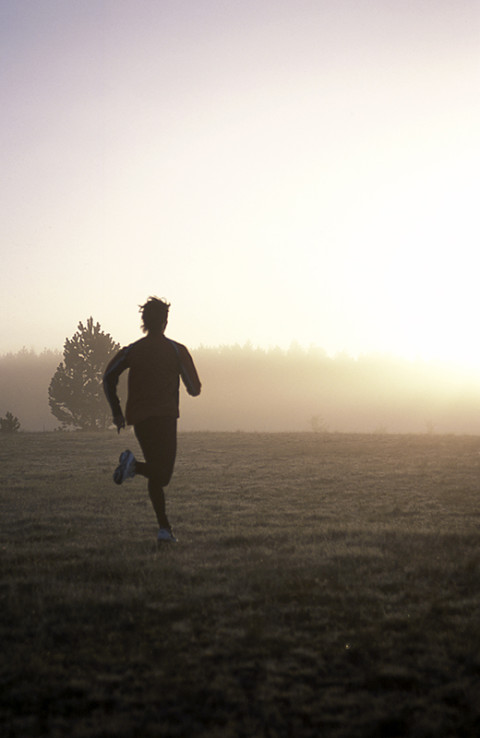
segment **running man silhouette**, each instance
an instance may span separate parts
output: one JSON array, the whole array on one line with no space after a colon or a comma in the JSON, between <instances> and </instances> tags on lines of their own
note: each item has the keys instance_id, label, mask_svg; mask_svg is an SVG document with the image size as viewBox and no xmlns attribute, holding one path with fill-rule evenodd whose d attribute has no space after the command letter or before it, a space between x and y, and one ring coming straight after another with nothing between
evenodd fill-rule
<instances>
[{"instance_id":1,"label":"running man silhouette","mask_svg":"<svg viewBox=\"0 0 480 738\"><path fill-rule=\"evenodd\" d=\"M121 484L127 479L140 474L148 479L148 491L157 519L159 527L157 538L159 542L177 542L167 517L164 488L170 481L175 463L177 440L177 420L179 416L179 378L181 377L188 393L193 396L199 396L201 389L201 384L193 361L186 347L168 338L164 334L168 320L169 303L152 296L140 309L145 337L121 349L107 365L103 379L103 387L113 415L113 421L119 434L125 423L132 426L144 456L144 462L138 461L130 450L126 450L120 455L119 464L113 475L115 483ZM117 392L117 387L120 374L129 369L126 409L124 418Z\"/></svg>"}]
</instances>

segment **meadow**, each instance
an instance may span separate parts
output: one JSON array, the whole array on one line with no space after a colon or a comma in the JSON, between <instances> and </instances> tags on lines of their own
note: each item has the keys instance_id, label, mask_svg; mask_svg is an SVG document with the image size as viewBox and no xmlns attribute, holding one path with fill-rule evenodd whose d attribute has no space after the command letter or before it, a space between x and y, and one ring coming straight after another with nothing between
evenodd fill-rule
<instances>
[{"instance_id":1,"label":"meadow","mask_svg":"<svg viewBox=\"0 0 480 738\"><path fill-rule=\"evenodd\" d=\"M167 491L168 509L179 544L157 548L155 519L141 478L117 488L110 478L121 449L139 450L133 435L100 434L66 433L24 433L0 436L1 490L1 604L0 729L2 737L88 737L330 738L471 737L480 735L480 437L423 435L180 433L176 473Z\"/></svg>"}]
</instances>

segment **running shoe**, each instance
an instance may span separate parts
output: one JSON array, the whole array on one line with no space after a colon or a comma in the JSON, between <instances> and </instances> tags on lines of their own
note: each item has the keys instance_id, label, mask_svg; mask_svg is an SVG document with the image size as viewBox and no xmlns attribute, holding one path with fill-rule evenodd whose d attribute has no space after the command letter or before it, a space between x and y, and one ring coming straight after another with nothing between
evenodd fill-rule
<instances>
[{"instance_id":1,"label":"running shoe","mask_svg":"<svg viewBox=\"0 0 480 738\"><path fill-rule=\"evenodd\" d=\"M115 470L113 476L114 482L119 485L123 483L127 479L135 477L135 458L132 452L126 449L119 457L119 464Z\"/></svg>"},{"instance_id":2,"label":"running shoe","mask_svg":"<svg viewBox=\"0 0 480 738\"><path fill-rule=\"evenodd\" d=\"M157 535L157 541L160 543L178 543L176 538L171 531L165 528L160 528Z\"/></svg>"}]
</instances>

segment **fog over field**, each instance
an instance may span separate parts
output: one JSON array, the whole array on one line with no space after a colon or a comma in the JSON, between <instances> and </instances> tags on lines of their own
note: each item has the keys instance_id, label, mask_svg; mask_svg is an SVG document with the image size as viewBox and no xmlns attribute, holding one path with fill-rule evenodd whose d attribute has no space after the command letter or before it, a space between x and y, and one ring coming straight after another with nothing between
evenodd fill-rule
<instances>
[{"instance_id":1,"label":"fog over field","mask_svg":"<svg viewBox=\"0 0 480 738\"><path fill-rule=\"evenodd\" d=\"M279 431L480 434L480 375L444 364L403 360L387 356L361 356L356 359L346 355L329 356L320 348L303 349L294 345L288 350L261 350L247 344L243 346L201 347L191 350L204 386L200 398L190 398L182 389L180 429L184 431ZM59 426L48 407L48 385L62 357L61 351L45 351L40 354L25 349L15 354L0 356L0 417L9 411L20 419L22 431L52 431Z\"/></svg>"}]
</instances>

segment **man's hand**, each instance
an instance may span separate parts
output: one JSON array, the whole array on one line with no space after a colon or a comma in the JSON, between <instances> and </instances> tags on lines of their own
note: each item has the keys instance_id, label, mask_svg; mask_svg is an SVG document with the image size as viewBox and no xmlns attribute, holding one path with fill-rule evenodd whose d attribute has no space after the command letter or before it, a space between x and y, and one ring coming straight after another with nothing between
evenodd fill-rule
<instances>
[{"instance_id":1,"label":"man's hand","mask_svg":"<svg viewBox=\"0 0 480 738\"><path fill-rule=\"evenodd\" d=\"M118 434L119 434L121 429L125 428L125 419L122 412L113 417L113 422L117 429Z\"/></svg>"}]
</instances>

